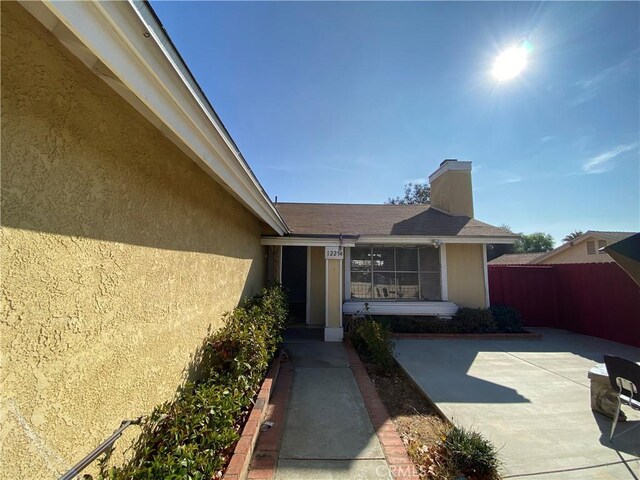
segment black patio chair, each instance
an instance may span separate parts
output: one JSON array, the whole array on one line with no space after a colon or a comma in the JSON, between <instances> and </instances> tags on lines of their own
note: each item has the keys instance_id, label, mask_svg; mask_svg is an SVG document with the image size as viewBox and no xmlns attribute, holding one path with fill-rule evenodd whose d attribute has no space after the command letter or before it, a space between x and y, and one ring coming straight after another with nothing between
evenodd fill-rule
<instances>
[{"instance_id":1,"label":"black patio chair","mask_svg":"<svg viewBox=\"0 0 640 480\"><path fill-rule=\"evenodd\" d=\"M605 355L604 360L612 388L618 392L618 403L614 417L609 440L611 442L619 416L622 404L627 405L636 410L640 410L640 395L638 395L640 388L640 365L620 357Z\"/></svg>"}]
</instances>

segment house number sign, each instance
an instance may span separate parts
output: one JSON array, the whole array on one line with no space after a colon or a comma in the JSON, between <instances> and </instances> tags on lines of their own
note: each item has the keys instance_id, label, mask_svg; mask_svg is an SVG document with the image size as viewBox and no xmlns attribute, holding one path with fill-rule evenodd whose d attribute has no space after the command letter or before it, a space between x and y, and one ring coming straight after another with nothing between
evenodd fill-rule
<instances>
[{"instance_id":1,"label":"house number sign","mask_svg":"<svg viewBox=\"0 0 640 480\"><path fill-rule=\"evenodd\" d=\"M325 247L325 259L328 260L342 260L344 257L344 251L343 247L335 246L337 247Z\"/></svg>"}]
</instances>

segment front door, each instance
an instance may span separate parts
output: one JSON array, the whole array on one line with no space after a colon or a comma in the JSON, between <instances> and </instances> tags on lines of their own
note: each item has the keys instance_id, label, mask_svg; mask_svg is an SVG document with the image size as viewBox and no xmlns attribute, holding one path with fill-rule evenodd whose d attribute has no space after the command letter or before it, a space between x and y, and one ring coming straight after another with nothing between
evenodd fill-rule
<instances>
[{"instance_id":1,"label":"front door","mask_svg":"<svg viewBox=\"0 0 640 480\"><path fill-rule=\"evenodd\" d=\"M307 247L290 247L284 246L282 254L282 284L288 294L289 300L290 314L289 321L295 323L306 323L307 285Z\"/></svg>"}]
</instances>

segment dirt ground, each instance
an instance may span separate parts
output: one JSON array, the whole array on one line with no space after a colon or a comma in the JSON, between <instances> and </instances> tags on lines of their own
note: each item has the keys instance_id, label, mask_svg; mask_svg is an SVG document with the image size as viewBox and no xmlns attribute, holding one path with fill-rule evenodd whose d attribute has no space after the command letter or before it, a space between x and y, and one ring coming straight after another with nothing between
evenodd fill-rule
<instances>
[{"instance_id":1,"label":"dirt ground","mask_svg":"<svg viewBox=\"0 0 640 480\"><path fill-rule=\"evenodd\" d=\"M435 446L447 424L436 409L412 383L400 368L395 368L391 373L384 375L379 373L363 359L365 367L381 398L387 409L391 419L404 443L410 457L417 467L428 467L428 461L425 466L425 454L428 448Z\"/></svg>"}]
</instances>

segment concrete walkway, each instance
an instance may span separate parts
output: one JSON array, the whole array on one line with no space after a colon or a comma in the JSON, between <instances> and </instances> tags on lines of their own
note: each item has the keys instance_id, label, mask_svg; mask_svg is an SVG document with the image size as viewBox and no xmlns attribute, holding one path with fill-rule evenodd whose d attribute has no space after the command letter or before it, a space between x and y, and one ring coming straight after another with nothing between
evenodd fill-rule
<instances>
[{"instance_id":1,"label":"concrete walkway","mask_svg":"<svg viewBox=\"0 0 640 480\"><path fill-rule=\"evenodd\" d=\"M423 390L449 418L459 425L478 430L496 445L504 462L504 479L541 479L637 479L640 475L640 414L626 409L630 421L619 423L612 444L608 439L612 421L591 411L588 371L596 363L601 363L603 354L609 353L640 362L640 349L590 337L552 329L531 329L544 334L541 340L397 340L396 347L399 362Z\"/></svg>"},{"instance_id":2,"label":"concrete walkway","mask_svg":"<svg viewBox=\"0 0 640 480\"><path fill-rule=\"evenodd\" d=\"M288 332L285 338L285 348L290 352L294 368L294 377L285 419L283 437L278 459L275 479L280 480L303 480L390 479L389 468L379 441L373 428L342 344L338 343L326 343L313 337L313 331L295 330Z\"/></svg>"}]
</instances>

